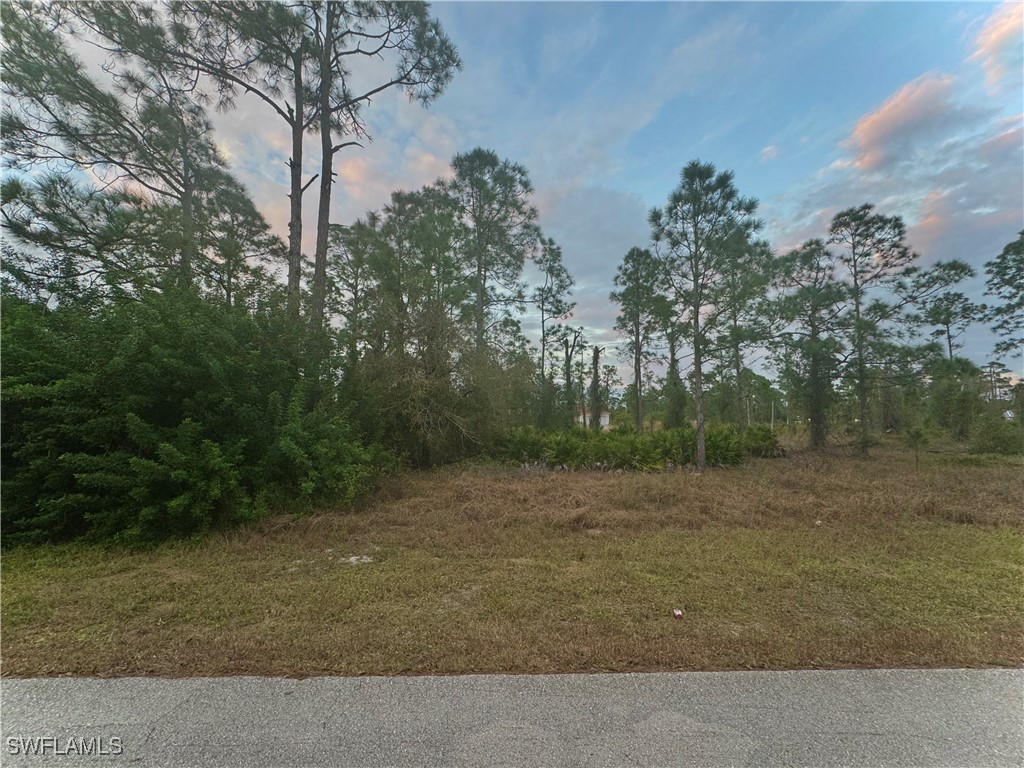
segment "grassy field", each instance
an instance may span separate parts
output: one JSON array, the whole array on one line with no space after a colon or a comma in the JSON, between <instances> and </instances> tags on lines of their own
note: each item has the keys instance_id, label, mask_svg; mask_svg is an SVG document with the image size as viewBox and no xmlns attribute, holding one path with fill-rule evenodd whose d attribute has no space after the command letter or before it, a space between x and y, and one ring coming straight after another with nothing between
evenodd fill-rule
<instances>
[{"instance_id":1,"label":"grassy field","mask_svg":"<svg viewBox=\"0 0 1024 768\"><path fill-rule=\"evenodd\" d=\"M2 558L2 643L4 676L77 675L384 674L909 666L1019 666L1024 660L1024 463L1016 461L924 453L918 470L911 454L881 448L870 459L802 454L699 475L685 471L646 475L553 472L499 467L455 468L398 476L359 509L265 520L258 528L140 553L77 545L13 550Z\"/></svg>"}]
</instances>

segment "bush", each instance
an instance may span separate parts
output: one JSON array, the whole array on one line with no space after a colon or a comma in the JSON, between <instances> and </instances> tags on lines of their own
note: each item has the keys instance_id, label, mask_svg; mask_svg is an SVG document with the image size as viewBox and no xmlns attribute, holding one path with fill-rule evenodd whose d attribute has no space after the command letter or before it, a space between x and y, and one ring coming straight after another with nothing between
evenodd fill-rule
<instances>
[{"instance_id":1,"label":"bush","mask_svg":"<svg viewBox=\"0 0 1024 768\"><path fill-rule=\"evenodd\" d=\"M655 471L669 466L693 464L696 451L696 430L685 428L645 433L623 430L600 432L578 429L545 432L531 428L510 430L497 443L492 452L495 458L520 463L543 463L549 467L573 469L608 469L632 471ZM729 466L741 463L745 456L743 439L731 426L708 425L705 437L706 463L711 466ZM752 441L753 449L764 452L753 455L780 455L779 450L772 450L768 438L761 434L760 442Z\"/></svg>"},{"instance_id":2,"label":"bush","mask_svg":"<svg viewBox=\"0 0 1024 768\"><path fill-rule=\"evenodd\" d=\"M307 414L304 409L305 389L299 385L277 430L276 438L263 457L259 475L271 479L272 487L293 497L305 498L326 497L343 502L351 501L368 487L379 475L396 467L398 462L394 455L376 444L363 445L349 421L338 410L322 405Z\"/></svg>"},{"instance_id":3,"label":"bush","mask_svg":"<svg viewBox=\"0 0 1024 768\"><path fill-rule=\"evenodd\" d=\"M774 458L783 456L785 452L779 443L779 434L767 425L750 425L743 430L741 441L743 450L747 455L765 458Z\"/></svg>"},{"instance_id":4,"label":"bush","mask_svg":"<svg viewBox=\"0 0 1024 768\"><path fill-rule=\"evenodd\" d=\"M492 453L496 456L506 460L523 463L533 463L543 460L546 441L545 433L530 427L510 430L500 437Z\"/></svg>"},{"instance_id":5,"label":"bush","mask_svg":"<svg viewBox=\"0 0 1024 768\"><path fill-rule=\"evenodd\" d=\"M377 474L390 466L390 457L379 449L361 444L339 407L328 404L310 415L303 410L306 394L290 356L287 328L273 327L274 319L224 309L187 294L149 294L136 301L122 301L93 312L72 308L48 309L7 298L3 306L3 520L5 544L59 540L85 535L98 539L143 542L196 534L256 518L274 501L322 496L348 500L367 487Z\"/></svg>"},{"instance_id":6,"label":"bush","mask_svg":"<svg viewBox=\"0 0 1024 768\"><path fill-rule=\"evenodd\" d=\"M972 453L985 453L1005 455L1015 455L1024 454L1024 425L1002 418L1000 414L986 413L978 418L973 425L969 446Z\"/></svg>"},{"instance_id":7,"label":"bush","mask_svg":"<svg viewBox=\"0 0 1024 768\"><path fill-rule=\"evenodd\" d=\"M553 433L546 440L542 459L550 466L578 469L584 468L590 465L592 461L591 453L589 449L591 444L590 433L584 430L566 430Z\"/></svg>"}]
</instances>

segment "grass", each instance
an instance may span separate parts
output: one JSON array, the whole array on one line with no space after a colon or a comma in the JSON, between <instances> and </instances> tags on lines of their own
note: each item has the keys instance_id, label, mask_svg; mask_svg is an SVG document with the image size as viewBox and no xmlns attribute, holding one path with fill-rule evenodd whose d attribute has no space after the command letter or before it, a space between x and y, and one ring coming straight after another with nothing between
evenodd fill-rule
<instances>
[{"instance_id":1,"label":"grass","mask_svg":"<svg viewBox=\"0 0 1024 768\"><path fill-rule=\"evenodd\" d=\"M698 475L684 471L659 474L567 473L497 467L467 467L400 475L358 510L273 518L250 530L139 552L74 545L14 550L4 555L2 590L3 669L5 676L64 675L392 674L850 667L1019 666L1024 660L1024 465L1019 460L961 461L956 455L923 453L918 471L911 453L881 448L869 459L801 454ZM350 564L349 556L373 557L373 563Z\"/></svg>"}]
</instances>

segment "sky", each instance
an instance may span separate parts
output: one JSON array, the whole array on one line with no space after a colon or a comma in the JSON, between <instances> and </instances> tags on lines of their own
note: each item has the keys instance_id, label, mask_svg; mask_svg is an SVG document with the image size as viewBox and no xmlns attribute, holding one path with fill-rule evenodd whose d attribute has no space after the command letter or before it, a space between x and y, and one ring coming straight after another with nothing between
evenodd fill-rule
<instances>
[{"instance_id":1,"label":"sky","mask_svg":"<svg viewBox=\"0 0 1024 768\"><path fill-rule=\"evenodd\" d=\"M812 237L824 237L834 212L868 202L907 221L909 243L924 266L954 257L968 261L979 274L963 290L981 301L984 267L1024 226L1024 3L729 2L694 3L436 2L431 9L457 47L465 65L442 96L426 110L395 91L380 95L365 112L373 143L341 152L337 159L332 221L347 224L386 203L393 190L418 188L447 173L451 156L481 145L528 168L542 229L562 246L566 266L576 280L574 324L585 326L590 341L614 346L616 309L608 298L616 268L631 246L650 246L647 211L666 202L683 166L695 158L733 172L740 193L758 198L765 236L779 254ZM286 237L288 136L284 125L255 100L241 100L236 110L215 118L219 145L276 232ZM984 327L969 331L963 353L980 363L989 361L994 338ZM306 251L312 253L315 195L306 200ZM309 175L319 170L316 154L306 159ZM525 321L524 330L534 340L538 332Z\"/></svg>"}]
</instances>

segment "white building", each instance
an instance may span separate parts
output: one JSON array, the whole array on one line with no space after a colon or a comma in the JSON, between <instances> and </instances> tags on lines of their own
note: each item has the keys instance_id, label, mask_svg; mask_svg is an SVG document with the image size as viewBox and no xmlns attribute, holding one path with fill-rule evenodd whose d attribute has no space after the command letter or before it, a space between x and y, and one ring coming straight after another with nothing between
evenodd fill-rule
<instances>
[{"instance_id":1,"label":"white building","mask_svg":"<svg viewBox=\"0 0 1024 768\"><path fill-rule=\"evenodd\" d=\"M577 412L577 423L585 428L589 428L590 424L590 411L586 408L580 408ZM610 427L610 415L608 411L603 410L600 415L600 426L602 430L608 430Z\"/></svg>"}]
</instances>

